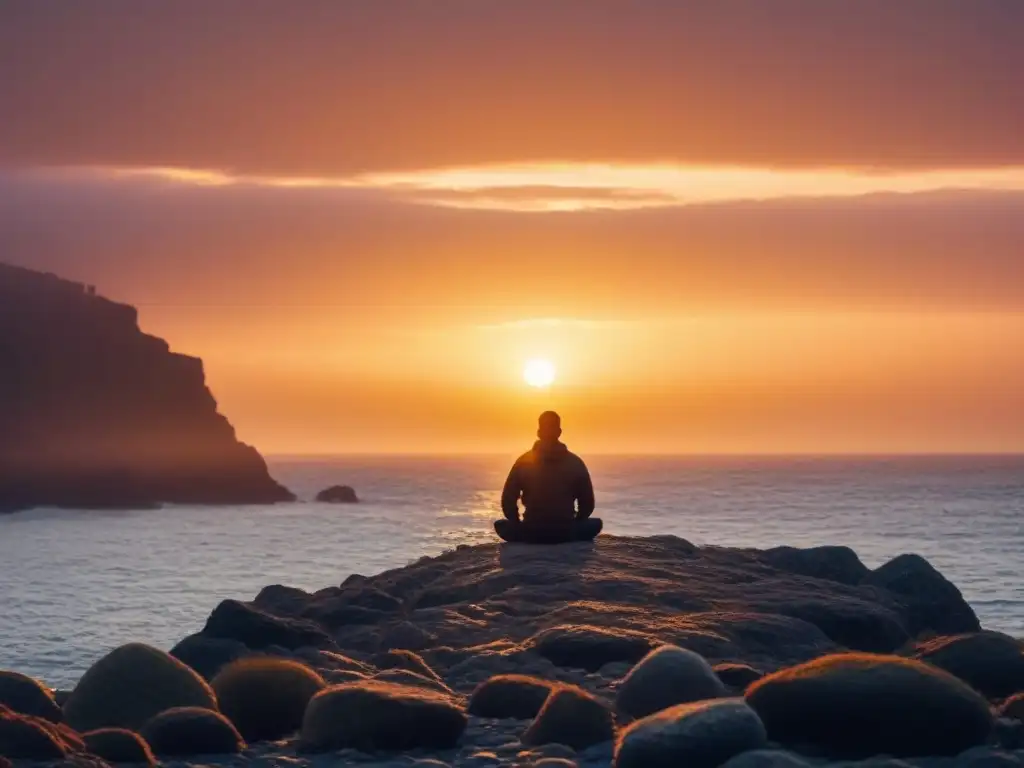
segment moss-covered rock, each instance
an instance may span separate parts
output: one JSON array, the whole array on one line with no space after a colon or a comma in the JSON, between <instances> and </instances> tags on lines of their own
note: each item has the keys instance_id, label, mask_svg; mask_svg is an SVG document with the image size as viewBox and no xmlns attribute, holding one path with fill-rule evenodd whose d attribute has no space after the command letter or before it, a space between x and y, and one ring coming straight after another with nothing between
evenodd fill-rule
<instances>
[{"instance_id":1,"label":"moss-covered rock","mask_svg":"<svg viewBox=\"0 0 1024 768\"><path fill-rule=\"evenodd\" d=\"M983 631L971 634L939 637L918 646L915 657L950 673L963 680L983 694L994 699L1003 698L1024 690L1024 642L1008 635L992 631Z\"/></svg>"},{"instance_id":2,"label":"moss-covered rock","mask_svg":"<svg viewBox=\"0 0 1024 768\"><path fill-rule=\"evenodd\" d=\"M479 685L472 694L469 701L468 710L471 715L489 718L526 720L535 718L543 706L553 687L552 683L535 677L511 674L493 676Z\"/></svg>"},{"instance_id":3,"label":"moss-covered rock","mask_svg":"<svg viewBox=\"0 0 1024 768\"><path fill-rule=\"evenodd\" d=\"M435 749L449 749L457 744L467 725L466 713L449 697L426 690L376 681L364 681L332 686L318 693L309 703L301 729L300 749L305 752L323 752L352 747L364 751L400 751L420 748Z\"/></svg>"},{"instance_id":4,"label":"moss-covered rock","mask_svg":"<svg viewBox=\"0 0 1024 768\"><path fill-rule=\"evenodd\" d=\"M306 708L311 698L327 686L322 677L308 666L295 661L266 657L250 657L233 662L221 670L211 683L222 712L236 727L246 741L253 742L279 739L295 732L300 728Z\"/></svg>"},{"instance_id":5,"label":"moss-covered rock","mask_svg":"<svg viewBox=\"0 0 1024 768\"><path fill-rule=\"evenodd\" d=\"M168 654L144 644L132 643L115 649L97 662L84 674L63 708L66 723L82 732L111 727L117 727L137 730L159 713L177 707L200 707L217 710L216 697L206 682L193 670Z\"/></svg>"},{"instance_id":6,"label":"moss-covered rock","mask_svg":"<svg viewBox=\"0 0 1024 768\"><path fill-rule=\"evenodd\" d=\"M63 713L53 697L51 691L36 680L20 673L0 670L0 703L17 713L45 719L54 722L61 722Z\"/></svg>"},{"instance_id":7,"label":"moss-covered rock","mask_svg":"<svg viewBox=\"0 0 1024 768\"><path fill-rule=\"evenodd\" d=\"M67 744L60 738L58 730L45 720L17 713L6 707L0 705L0 755L9 759L56 760L65 757L70 750Z\"/></svg>"},{"instance_id":8,"label":"moss-covered rock","mask_svg":"<svg viewBox=\"0 0 1024 768\"><path fill-rule=\"evenodd\" d=\"M615 727L613 714L606 704L580 688L568 685L559 685L552 690L538 714L521 738L522 744L530 746L539 746L553 743L564 744L576 750L581 750L615 739Z\"/></svg>"},{"instance_id":9,"label":"moss-covered rock","mask_svg":"<svg viewBox=\"0 0 1024 768\"><path fill-rule=\"evenodd\" d=\"M155 758L147 742L138 734L130 730L118 728L106 728L96 730L83 734L83 739L88 752L113 763L155 764Z\"/></svg>"},{"instance_id":10,"label":"moss-covered rock","mask_svg":"<svg viewBox=\"0 0 1024 768\"><path fill-rule=\"evenodd\" d=\"M230 721L219 712L199 707L180 707L167 710L155 716L142 727L140 734L150 746L156 755L170 757L215 754L237 754L246 747L244 740Z\"/></svg>"},{"instance_id":11,"label":"moss-covered rock","mask_svg":"<svg viewBox=\"0 0 1024 768\"><path fill-rule=\"evenodd\" d=\"M993 727L993 716L985 699L967 685L946 672L909 659L864 654L837 654L779 671L750 686L745 699L764 721L770 739L787 746L812 745L836 757L867 757L880 754L900 756L952 755L985 742Z\"/></svg>"},{"instance_id":12,"label":"moss-covered rock","mask_svg":"<svg viewBox=\"0 0 1024 768\"><path fill-rule=\"evenodd\" d=\"M636 721L623 731L616 745L614 760L614 768L675 768L680 765L689 768L716 768L740 753L761 748L766 744L765 728L758 716L742 699L717 699L677 705Z\"/></svg>"},{"instance_id":13,"label":"moss-covered rock","mask_svg":"<svg viewBox=\"0 0 1024 768\"><path fill-rule=\"evenodd\" d=\"M725 687L708 662L701 656L691 651L674 646L663 646L650 653L633 668L621 683L616 698L616 706L621 712L634 718L640 718L682 703L723 697L726 692Z\"/></svg>"}]
</instances>

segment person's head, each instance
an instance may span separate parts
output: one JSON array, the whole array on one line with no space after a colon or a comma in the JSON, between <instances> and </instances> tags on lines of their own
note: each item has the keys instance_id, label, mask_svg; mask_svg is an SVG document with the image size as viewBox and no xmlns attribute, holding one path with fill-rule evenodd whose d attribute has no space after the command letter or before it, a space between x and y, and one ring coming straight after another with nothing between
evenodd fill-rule
<instances>
[{"instance_id":1,"label":"person's head","mask_svg":"<svg viewBox=\"0 0 1024 768\"><path fill-rule=\"evenodd\" d=\"M546 442L554 442L558 440L562 433L560 416L555 411L546 411L539 416L537 436L540 440Z\"/></svg>"}]
</instances>

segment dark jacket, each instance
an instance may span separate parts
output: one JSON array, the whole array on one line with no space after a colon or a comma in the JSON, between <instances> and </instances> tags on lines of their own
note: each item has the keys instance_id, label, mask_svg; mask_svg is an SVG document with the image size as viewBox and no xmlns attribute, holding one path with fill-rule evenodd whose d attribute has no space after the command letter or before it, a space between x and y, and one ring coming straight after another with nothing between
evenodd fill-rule
<instances>
[{"instance_id":1,"label":"dark jacket","mask_svg":"<svg viewBox=\"0 0 1024 768\"><path fill-rule=\"evenodd\" d=\"M518 500L522 498L524 509L523 522L532 525L569 525L575 519L580 520L588 518L593 512L595 504L592 482L584 462L561 442L547 443L537 441L532 449L517 459L508 476L502 494L502 509L506 519L519 521Z\"/></svg>"}]
</instances>

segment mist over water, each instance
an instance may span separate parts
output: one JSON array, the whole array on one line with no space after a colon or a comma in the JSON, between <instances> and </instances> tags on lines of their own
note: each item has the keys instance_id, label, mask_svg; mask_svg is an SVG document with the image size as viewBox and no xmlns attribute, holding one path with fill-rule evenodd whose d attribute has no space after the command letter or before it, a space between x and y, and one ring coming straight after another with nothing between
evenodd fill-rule
<instances>
[{"instance_id":1,"label":"mist over water","mask_svg":"<svg viewBox=\"0 0 1024 768\"><path fill-rule=\"evenodd\" d=\"M499 516L498 495L512 457L446 458L386 458L271 460L273 475L308 500L327 484L353 484L364 503L352 506L305 503L267 507L184 507L112 513L38 510L0 518L0 667L38 676L53 686L71 686L92 661L114 646L135 639L166 648L200 627L216 604L224 598L251 599L265 584L280 583L312 590L339 583L350 573L372 574L460 544L494 541L490 522ZM606 532L621 535L677 534L696 543L761 548L779 545L845 544L854 548L869 568L905 551L924 555L963 591L986 627L1024 635L1024 586L1018 572L1024 557L1024 457L815 458L593 458L589 461Z\"/></svg>"}]
</instances>

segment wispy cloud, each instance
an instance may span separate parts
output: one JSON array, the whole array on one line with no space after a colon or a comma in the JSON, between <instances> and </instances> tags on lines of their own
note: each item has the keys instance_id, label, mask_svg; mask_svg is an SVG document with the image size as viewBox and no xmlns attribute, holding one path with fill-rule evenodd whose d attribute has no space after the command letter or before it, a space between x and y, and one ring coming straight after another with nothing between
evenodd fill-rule
<instances>
[{"instance_id":1,"label":"wispy cloud","mask_svg":"<svg viewBox=\"0 0 1024 768\"><path fill-rule=\"evenodd\" d=\"M88 168L50 169L48 173L83 174L113 181L128 180L191 186L321 190L342 189L375 192L408 202L458 208L536 212L653 208L747 201L765 201L795 198L845 198L876 194L909 194L956 190L1024 191L1024 166L985 168L887 172L848 168L789 169L760 167L560 163L538 163L429 169L396 173L373 173L339 177L236 174L218 170L168 167Z\"/></svg>"}]
</instances>

